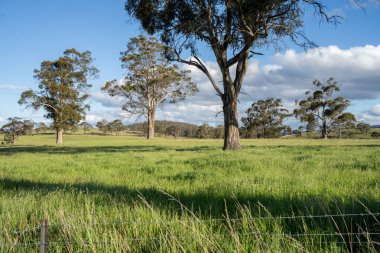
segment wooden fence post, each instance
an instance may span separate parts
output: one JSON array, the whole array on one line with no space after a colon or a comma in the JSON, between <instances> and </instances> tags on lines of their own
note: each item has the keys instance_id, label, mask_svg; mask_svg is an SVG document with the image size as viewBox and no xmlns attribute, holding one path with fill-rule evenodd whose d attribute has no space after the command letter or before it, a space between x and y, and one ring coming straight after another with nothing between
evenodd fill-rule
<instances>
[{"instance_id":1,"label":"wooden fence post","mask_svg":"<svg viewBox=\"0 0 380 253\"><path fill-rule=\"evenodd\" d=\"M42 220L40 224L40 253L47 253L48 251L48 221L46 220Z\"/></svg>"}]
</instances>

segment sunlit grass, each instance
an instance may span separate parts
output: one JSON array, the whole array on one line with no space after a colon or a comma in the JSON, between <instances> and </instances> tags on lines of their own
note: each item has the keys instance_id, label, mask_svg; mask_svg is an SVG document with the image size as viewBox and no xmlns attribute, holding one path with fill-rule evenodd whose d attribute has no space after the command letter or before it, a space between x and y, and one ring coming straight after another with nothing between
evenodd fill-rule
<instances>
[{"instance_id":1,"label":"sunlit grass","mask_svg":"<svg viewBox=\"0 0 380 253\"><path fill-rule=\"evenodd\" d=\"M0 184L1 198L0 221L1 232L0 243L28 243L38 241L38 230L17 234L12 231L36 225L44 218L56 225L50 228L50 240L55 251L70 252L87 251L106 252L258 252L296 252L300 251L321 252L355 251L356 247L369 251L379 249L367 242L379 241L379 236L373 238L344 236L344 233L357 233L362 230L379 231L379 224L373 216L359 217L279 220L256 220L251 218L257 217L303 215L380 212L380 140L336 140L280 139L242 140L243 150L227 152L221 150L222 140L173 139L158 138L152 141L136 136L88 136L78 135L64 136L64 146L54 146L54 135L22 137L15 146L0 146ZM337 236L286 236L296 234L337 233ZM3 250L24 252L25 248L9 247Z\"/></svg>"}]
</instances>

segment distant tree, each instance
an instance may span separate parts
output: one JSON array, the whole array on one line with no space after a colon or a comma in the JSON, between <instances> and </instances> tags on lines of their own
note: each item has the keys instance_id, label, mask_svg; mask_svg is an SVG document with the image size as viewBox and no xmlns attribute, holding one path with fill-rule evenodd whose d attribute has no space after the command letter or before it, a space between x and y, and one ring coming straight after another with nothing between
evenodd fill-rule
<instances>
[{"instance_id":1,"label":"distant tree","mask_svg":"<svg viewBox=\"0 0 380 253\"><path fill-rule=\"evenodd\" d=\"M220 139L224 137L224 127L221 125L219 125L214 128L213 129L213 138L218 139Z\"/></svg>"},{"instance_id":2,"label":"distant tree","mask_svg":"<svg viewBox=\"0 0 380 253\"><path fill-rule=\"evenodd\" d=\"M3 125L0 130L4 135L4 140L8 143L15 144L17 140L21 135L25 135L28 128L24 126L29 124L27 123L29 122L22 121L21 118L15 117L12 118L8 118L8 123Z\"/></svg>"},{"instance_id":3,"label":"distant tree","mask_svg":"<svg viewBox=\"0 0 380 253\"><path fill-rule=\"evenodd\" d=\"M88 133L92 128L92 125L85 121L84 121L80 123L79 126L83 131L83 132L85 136L87 132Z\"/></svg>"},{"instance_id":4,"label":"distant tree","mask_svg":"<svg viewBox=\"0 0 380 253\"><path fill-rule=\"evenodd\" d=\"M364 121L360 121L360 123L359 121L356 127L360 133L364 134L368 134L368 132L369 132L371 128L369 124L365 123Z\"/></svg>"},{"instance_id":5,"label":"distant tree","mask_svg":"<svg viewBox=\"0 0 380 253\"><path fill-rule=\"evenodd\" d=\"M337 117L334 121L331 126L333 131L337 132L339 140L340 139L341 139L345 130L351 130L355 129L356 125L355 126L356 120L356 119L354 115L352 113L346 112L347 113L343 113Z\"/></svg>"},{"instance_id":6,"label":"distant tree","mask_svg":"<svg viewBox=\"0 0 380 253\"><path fill-rule=\"evenodd\" d=\"M307 123L312 122L316 124L320 129L322 134L322 138L328 139L328 135L331 130L331 126L344 112L349 105L350 101L344 97L340 97L332 98L333 93L340 90L336 81L332 77L324 84L316 79L313 83L315 87L315 91L308 91L304 94L308 96L305 100L296 101L298 108L294 109L294 114L301 122L305 122Z\"/></svg>"},{"instance_id":7,"label":"distant tree","mask_svg":"<svg viewBox=\"0 0 380 253\"><path fill-rule=\"evenodd\" d=\"M242 118L243 125L249 130L254 128L258 138L260 137L269 138L278 137L282 131L286 130L287 126L284 125L284 120L288 117L290 117L288 110L283 107L281 99L269 98L265 100L259 100L253 103L250 108L248 108L246 112L247 116Z\"/></svg>"},{"instance_id":8,"label":"distant tree","mask_svg":"<svg viewBox=\"0 0 380 253\"><path fill-rule=\"evenodd\" d=\"M100 132L104 133L102 134L107 134L109 131L109 124L107 120L104 119L102 120L98 122L97 122L96 126Z\"/></svg>"},{"instance_id":9,"label":"distant tree","mask_svg":"<svg viewBox=\"0 0 380 253\"><path fill-rule=\"evenodd\" d=\"M90 108L86 101L89 96L88 89L92 86L88 82L88 80L97 76L98 70L92 65L93 59L90 52L86 51L81 53L74 49L69 49L64 52L63 56L53 61L43 61L39 70L35 70L35 77L39 82L39 91L28 90L22 93L18 104L37 110L43 108L47 113L45 117L53 120L53 126L56 132L56 143L59 144L63 143L62 136L64 129L68 129L77 124L84 118L86 110Z\"/></svg>"},{"instance_id":10,"label":"distant tree","mask_svg":"<svg viewBox=\"0 0 380 253\"><path fill-rule=\"evenodd\" d=\"M35 132L36 130L37 135L47 130L48 128L45 123L41 122L39 123L37 123L36 125Z\"/></svg>"},{"instance_id":11,"label":"distant tree","mask_svg":"<svg viewBox=\"0 0 380 253\"><path fill-rule=\"evenodd\" d=\"M157 107L168 100L172 103L184 100L188 96L193 94L198 91L197 86L193 83L188 75L189 71L180 70L177 65L172 65L165 57L164 45L160 44L154 37L147 38L141 35L138 37L132 38L128 44L128 50L121 53L122 67L128 69L123 85L116 80L108 82L102 89L106 91L110 96L123 98L124 104L122 109L131 113L145 116L148 120L148 131L147 138L150 139L154 138L155 114Z\"/></svg>"},{"instance_id":12,"label":"distant tree","mask_svg":"<svg viewBox=\"0 0 380 253\"><path fill-rule=\"evenodd\" d=\"M108 124L108 129L109 129L111 133L116 133L114 134L119 135L119 133L125 130L125 126L124 125L120 119L117 119L109 123Z\"/></svg>"},{"instance_id":13,"label":"distant tree","mask_svg":"<svg viewBox=\"0 0 380 253\"><path fill-rule=\"evenodd\" d=\"M210 134L211 130L209 125L206 123L205 123L198 127L198 128L196 132L196 138L203 139L205 139L210 138Z\"/></svg>"},{"instance_id":14,"label":"distant tree","mask_svg":"<svg viewBox=\"0 0 380 253\"><path fill-rule=\"evenodd\" d=\"M34 122L31 120L24 120L23 123L23 127L25 135L32 135L33 131L35 127L35 122Z\"/></svg>"},{"instance_id":15,"label":"distant tree","mask_svg":"<svg viewBox=\"0 0 380 253\"><path fill-rule=\"evenodd\" d=\"M129 15L138 20L144 29L150 34L158 34L168 49L167 57L172 60L194 66L204 73L210 81L216 93L222 99L224 118L224 149L240 149L240 142L238 120L238 98L249 63L248 59L253 56L259 47L272 45L278 47L284 37L288 37L292 41L299 45L306 47L313 45L302 32L304 13L307 5L313 7L316 13L328 22L336 22L335 17L330 17L326 14L324 5L318 0L247 1L222 1L210 0L206 1L184 0L126 0L125 8ZM209 46L214 54L222 77L223 88L220 88L213 75L199 57L198 44L205 44Z\"/></svg>"}]
</instances>

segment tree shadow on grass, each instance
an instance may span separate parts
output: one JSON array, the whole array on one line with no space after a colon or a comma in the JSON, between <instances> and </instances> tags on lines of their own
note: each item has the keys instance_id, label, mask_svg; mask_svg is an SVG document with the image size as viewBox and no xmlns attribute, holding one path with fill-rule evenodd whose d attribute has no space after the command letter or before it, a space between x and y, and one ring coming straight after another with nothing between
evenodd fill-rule
<instances>
[{"instance_id":1,"label":"tree shadow on grass","mask_svg":"<svg viewBox=\"0 0 380 253\"><path fill-rule=\"evenodd\" d=\"M184 207L189 208L193 214L201 218L221 218L226 217L226 209L230 218L239 218L242 206L257 216L286 216L340 214L340 213L351 214L367 213L369 209L373 214L380 211L380 200L370 198L354 199L346 199L342 201L326 201L323 197L306 194L301 197L281 196L273 196L269 194L260 194L254 193L247 195L238 194L234 196L228 196L196 190L192 193L174 192L164 192L154 188L143 188L133 189L126 186L115 186L99 184L90 182L69 184L46 182L36 182L28 180L18 180L4 177L0 182L0 190L13 192L18 191L35 192L42 196L56 192L72 194L80 192L95 197L104 197L97 205L114 205L118 203L123 203L129 205L142 204L142 198L157 210L178 216L184 215ZM350 232L350 233L361 232L360 228L365 228L370 231L376 231L380 229L378 220L371 216L352 216L333 218L323 217L312 219L289 219L281 220L281 225L284 233L302 233L305 225L312 228L316 231L339 233ZM373 239L380 240L379 236Z\"/></svg>"},{"instance_id":2,"label":"tree shadow on grass","mask_svg":"<svg viewBox=\"0 0 380 253\"><path fill-rule=\"evenodd\" d=\"M122 146L111 146L77 147L39 146L20 146L0 147L0 155L6 155L10 156L19 153L29 153L33 154L37 153L54 154L71 154L90 153L103 152L108 153L131 152L157 152L162 151L195 152L215 150L220 150L214 147L204 146L184 148L165 146L143 145L132 145L130 146L124 145Z\"/></svg>"}]
</instances>

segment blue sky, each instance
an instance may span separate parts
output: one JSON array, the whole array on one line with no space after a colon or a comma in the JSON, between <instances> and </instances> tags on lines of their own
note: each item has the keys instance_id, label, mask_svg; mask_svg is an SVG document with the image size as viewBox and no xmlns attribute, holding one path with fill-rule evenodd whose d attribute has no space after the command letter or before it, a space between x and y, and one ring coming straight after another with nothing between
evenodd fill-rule
<instances>
[{"instance_id":1,"label":"blue sky","mask_svg":"<svg viewBox=\"0 0 380 253\"><path fill-rule=\"evenodd\" d=\"M65 49L72 48L91 51L96 59L96 65L100 70L100 78L93 81L94 86L92 90L91 109L88 120L94 122L101 118L112 119L123 116L118 107L118 101L113 101L100 93L99 89L105 81L122 78L124 71L120 68L119 52L125 50L128 39L142 32L137 24L130 20L123 8L124 0L116 0L108 1L102 0L0 0L0 120L12 116L32 117L37 122L44 113L22 109L17 103L21 90L28 88L36 88L38 83L33 78L33 71L43 60L52 60L60 56ZM318 60L318 53L308 53L288 42L288 52L284 49L276 54L273 49L261 49L265 54L252 61L252 72L248 74L246 88L247 96L242 96L240 107L241 115L253 100L271 96L283 98L290 107L294 98L307 89L315 78L324 79L329 78L324 74L330 74L347 83L347 89L356 85L356 89L345 93L354 101L351 109L357 116L374 124L380 123L380 84L380 77L375 73L380 71L380 65L364 67L368 64L380 62L378 54L380 41L380 5L373 3L367 5L364 11L345 0L324 1L330 13L342 15L341 24L336 27L329 24L319 23L319 19L310 11L306 13L304 30L308 37L324 48L326 57ZM195 71L193 78L198 82L201 92L186 102L175 106L169 105L158 114L158 119L178 120L196 123L208 122L216 124L222 120L214 115L219 110L220 102L203 76ZM214 67L214 58L207 46L201 46L201 58L208 63L210 68ZM345 62L337 62L329 71L320 64L319 69L312 66L321 60L341 59ZM312 64L304 67L309 71L299 71L298 64ZM282 87L287 87L288 91L277 87L275 81L281 79ZM287 95L292 88L299 90L297 95ZM345 74L358 71L357 75L346 79ZM139 119L125 118L126 122L132 123ZM369 78L360 83L355 77ZM293 86L294 79L304 82ZM288 62L294 53L296 61ZM191 110L199 112L195 117ZM363 52L368 58L362 59ZM272 80L273 76L278 76L277 80ZM347 62L353 62L350 66ZM342 63L345 67L341 68Z\"/></svg>"}]
</instances>

